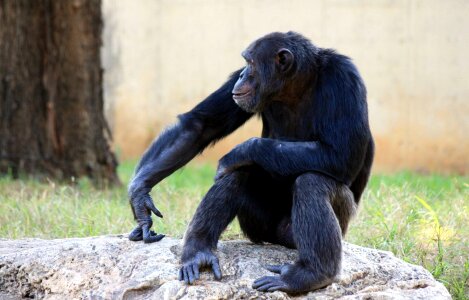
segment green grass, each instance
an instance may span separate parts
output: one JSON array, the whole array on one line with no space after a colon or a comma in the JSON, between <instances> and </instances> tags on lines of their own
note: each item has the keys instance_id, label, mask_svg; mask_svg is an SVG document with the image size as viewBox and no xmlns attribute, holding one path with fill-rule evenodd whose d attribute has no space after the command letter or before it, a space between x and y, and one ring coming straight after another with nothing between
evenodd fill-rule
<instances>
[{"instance_id":1,"label":"green grass","mask_svg":"<svg viewBox=\"0 0 469 300\"><path fill-rule=\"evenodd\" d=\"M432 273L435 278L444 283L451 293L454 299L469 299L469 178L458 176L420 175L408 172L402 172L394 175L374 175L371 179L362 201L358 214L351 226L347 239L350 242L370 247L391 251L397 256L411 263L422 265Z\"/></svg>"},{"instance_id":2,"label":"green grass","mask_svg":"<svg viewBox=\"0 0 469 300\"><path fill-rule=\"evenodd\" d=\"M352 223L346 240L356 244L391 251L406 261L424 266L439 280L446 285L455 299L468 299L469 289L469 177L455 176L421 175L409 172L402 172L394 175L374 175L363 197L358 214ZM43 238L77 237L128 232L135 226L126 195L126 185L132 174L134 163L126 162L119 167L119 175L124 183L122 187L96 190L87 179L81 179L74 186L28 179L14 181L6 177L0 177L0 238L38 237ZM160 183L152 192L156 205L164 215L164 219L154 221L156 231L176 237L181 237L200 200L212 183L215 170L211 165L190 165ZM235 221L223 235L224 239L242 238L238 225Z\"/></svg>"}]
</instances>

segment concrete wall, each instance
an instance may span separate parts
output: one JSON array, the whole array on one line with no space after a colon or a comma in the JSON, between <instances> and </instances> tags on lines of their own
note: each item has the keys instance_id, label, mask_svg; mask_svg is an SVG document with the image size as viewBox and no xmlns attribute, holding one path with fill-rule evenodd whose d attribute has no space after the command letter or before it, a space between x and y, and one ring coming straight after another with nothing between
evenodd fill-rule
<instances>
[{"instance_id":1,"label":"concrete wall","mask_svg":"<svg viewBox=\"0 0 469 300\"><path fill-rule=\"evenodd\" d=\"M406 0L261 1L237 0L103 0L103 10L105 22L103 56L105 72L105 96L108 117L114 132L115 145L122 157L138 157L157 134L166 126L174 121L177 114L185 112L223 83L230 72L244 64L240 52L253 40L269 32L295 30L307 36L318 46L334 48L354 59L368 87L371 127L378 146L374 170L387 171L406 169L465 173L469 171L469 35L469 1L463 0ZM260 135L260 124L253 120L227 140L204 154L204 158L215 159L245 138Z\"/></svg>"}]
</instances>

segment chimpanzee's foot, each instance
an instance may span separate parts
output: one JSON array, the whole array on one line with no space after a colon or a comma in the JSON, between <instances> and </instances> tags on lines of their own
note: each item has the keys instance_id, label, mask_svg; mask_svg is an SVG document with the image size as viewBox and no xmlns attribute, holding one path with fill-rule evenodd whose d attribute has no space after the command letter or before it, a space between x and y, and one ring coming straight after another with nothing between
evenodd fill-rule
<instances>
[{"instance_id":1,"label":"chimpanzee's foot","mask_svg":"<svg viewBox=\"0 0 469 300\"><path fill-rule=\"evenodd\" d=\"M144 236L142 228L138 225L129 235L129 240L134 241L139 241L144 240L145 243L150 243L159 241L163 238L166 236L162 234L158 234L152 230L147 232L149 232L149 234L145 236Z\"/></svg>"},{"instance_id":2,"label":"chimpanzee's foot","mask_svg":"<svg viewBox=\"0 0 469 300\"><path fill-rule=\"evenodd\" d=\"M265 267L270 271L281 275L274 276L265 276L255 280L252 287L260 291L267 292L281 291L289 293L299 293L306 292L321 288L333 282L333 279L322 276L318 276L311 270L309 270L296 264L292 265L286 265L271 265Z\"/></svg>"},{"instance_id":3,"label":"chimpanzee's foot","mask_svg":"<svg viewBox=\"0 0 469 300\"><path fill-rule=\"evenodd\" d=\"M183 260L182 266L179 272L179 280L184 281L188 284L192 284L195 280L199 279L199 273L200 268L207 267L211 267L214 274L215 280L220 280L222 276L219 264L218 258L209 250L205 250L203 251L199 251L193 256Z\"/></svg>"},{"instance_id":4,"label":"chimpanzee's foot","mask_svg":"<svg viewBox=\"0 0 469 300\"><path fill-rule=\"evenodd\" d=\"M256 280L252 286L253 288L263 292L269 292L278 291L276 290L287 292L291 292L291 289L287 283L282 280L281 276L265 276Z\"/></svg>"},{"instance_id":5,"label":"chimpanzee's foot","mask_svg":"<svg viewBox=\"0 0 469 300\"><path fill-rule=\"evenodd\" d=\"M286 292L289 292L289 288L288 284L281 279L281 276L265 276L258 279L253 283L253 288L254 288L260 291L267 292L272 292L278 290ZM279 274L285 273L287 272L289 264L283 265L269 265L265 266L266 269L274 273Z\"/></svg>"}]
</instances>

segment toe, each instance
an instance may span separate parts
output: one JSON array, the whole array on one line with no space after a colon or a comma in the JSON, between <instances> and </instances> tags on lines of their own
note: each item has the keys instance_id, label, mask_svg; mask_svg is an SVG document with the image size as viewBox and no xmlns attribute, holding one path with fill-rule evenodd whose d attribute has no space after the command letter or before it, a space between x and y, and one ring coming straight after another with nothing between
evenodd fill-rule
<instances>
[{"instance_id":1,"label":"toe","mask_svg":"<svg viewBox=\"0 0 469 300\"><path fill-rule=\"evenodd\" d=\"M257 290L262 291L267 291L269 289L274 287L278 285L278 283L275 279L271 278L270 278L266 280L263 283L257 287Z\"/></svg>"},{"instance_id":2,"label":"toe","mask_svg":"<svg viewBox=\"0 0 469 300\"><path fill-rule=\"evenodd\" d=\"M260 278L256 280L254 281L256 282L254 282L252 287L255 289L259 288L259 287L264 285L268 283L271 276L265 276Z\"/></svg>"},{"instance_id":3,"label":"toe","mask_svg":"<svg viewBox=\"0 0 469 300\"><path fill-rule=\"evenodd\" d=\"M265 268L271 272L275 273L280 274L283 266L281 265L266 265Z\"/></svg>"},{"instance_id":4,"label":"toe","mask_svg":"<svg viewBox=\"0 0 469 300\"><path fill-rule=\"evenodd\" d=\"M272 286L267 289L267 292L281 291L285 291L285 285L281 284L276 284Z\"/></svg>"}]
</instances>

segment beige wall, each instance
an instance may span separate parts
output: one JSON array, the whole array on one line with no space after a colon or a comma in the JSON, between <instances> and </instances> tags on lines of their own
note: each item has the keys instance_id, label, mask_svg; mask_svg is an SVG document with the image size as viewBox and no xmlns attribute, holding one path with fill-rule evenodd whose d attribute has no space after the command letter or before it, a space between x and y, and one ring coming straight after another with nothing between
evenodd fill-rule
<instances>
[{"instance_id":1,"label":"beige wall","mask_svg":"<svg viewBox=\"0 0 469 300\"><path fill-rule=\"evenodd\" d=\"M307 36L318 46L333 48L353 58L366 82L368 89L371 127L378 146L374 170L388 171L404 169L469 173L469 51L469 0L441 0L401 1L381 0L283 1L187 0L103 0L103 10L105 23L103 57L105 72L105 96L108 117L114 132L115 146L123 157L138 157L155 136L180 113L185 112L223 83L230 72L244 64L240 53L251 41L269 32L295 30ZM242 140L260 134L260 124L253 120L232 137L204 154L205 158L215 159Z\"/></svg>"}]
</instances>

